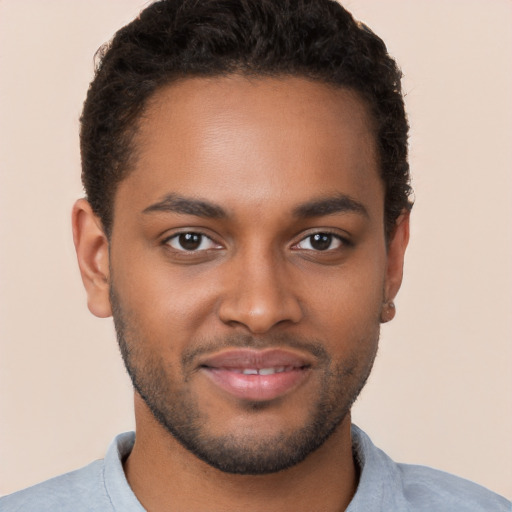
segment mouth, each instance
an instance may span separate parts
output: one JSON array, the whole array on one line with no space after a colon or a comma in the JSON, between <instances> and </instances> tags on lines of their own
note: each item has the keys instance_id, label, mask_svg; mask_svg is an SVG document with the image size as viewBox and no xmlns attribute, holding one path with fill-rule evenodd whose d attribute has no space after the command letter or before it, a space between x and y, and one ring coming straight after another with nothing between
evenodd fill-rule
<instances>
[{"instance_id":1,"label":"mouth","mask_svg":"<svg viewBox=\"0 0 512 512\"><path fill-rule=\"evenodd\" d=\"M290 393L303 383L309 375L314 362L311 356L284 349L275 349L260 351L248 349L237 349L222 352L209 357L202 361L199 368L218 388L235 398L250 401L269 401Z\"/></svg>"}]
</instances>

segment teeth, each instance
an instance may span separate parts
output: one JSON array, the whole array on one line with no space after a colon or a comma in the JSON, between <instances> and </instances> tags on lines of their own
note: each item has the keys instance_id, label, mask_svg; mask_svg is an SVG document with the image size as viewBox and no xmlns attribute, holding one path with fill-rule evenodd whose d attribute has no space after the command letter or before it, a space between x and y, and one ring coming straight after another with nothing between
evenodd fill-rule
<instances>
[{"instance_id":1,"label":"teeth","mask_svg":"<svg viewBox=\"0 0 512 512\"><path fill-rule=\"evenodd\" d=\"M244 369L240 372L245 375L271 375L275 373L280 373L285 371L287 369L284 367L278 367L274 368L270 368L254 369L255 368L248 369Z\"/></svg>"},{"instance_id":2,"label":"teeth","mask_svg":"<svg viewBox=\"0 0 512 512\"><path fill-rule=\"evenodd\" d=\"M258 374L258 370L256 369L244 369L243 371L242 369L242 374L247 375L256 375Z\"/></svg>"},{"instance_id":3,"label":"teeth","mask_svg":"<svg viewBox=\"0 0 512 512\"><path fill-rule=\"evenodd\" d=\"M285 371L285 367L278 367L274 368L268 368L260 369L259 372L260 375L268 375L276 373L280 373Z\"/></svg>"}]
</instances>

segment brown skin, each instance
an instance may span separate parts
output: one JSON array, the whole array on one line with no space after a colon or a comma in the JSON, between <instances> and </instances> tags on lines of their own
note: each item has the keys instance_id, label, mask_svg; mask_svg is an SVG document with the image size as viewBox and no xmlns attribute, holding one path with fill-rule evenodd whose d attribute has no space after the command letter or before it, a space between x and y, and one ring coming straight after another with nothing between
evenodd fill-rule
<instances>
[{"instance_id":1,"label":"brown skin","mask_svg":"<svg viewBox=\"0 0 512 512\"><path fill-rule=\"evenodd\" d=\"M247 445L288 436L308 423L325 381L331 382L330 392L337 390L321 366L313 367L304 382L257 413L213 386L201 373L182 367L182 354L200 345L200 340L249 334L262 343L280 336L317 340L338 367L352 369L340 394L340 401L353 399L370 370L377 349L379 322L391 320L395 310L386 306L400 288L404 254L408 240L408 214L402 214L387 244L384 232L384 188L379 176L374 137L367 109L355 93L298 78L233 78L189 79L158 91L140 123L137 140L138 156L134 171L121 183L116 194L113 227L110 243L85 199L77 202L72 215L75 243L90 310L100 318L112 315L108 289L113 285L129 325L127 339L143 372L145 362L157 363L174 390L190 398L190 405L202 415L204 435L214 437L229 433ZM230 474L211 467L186 449L156 420L143 399L135 393L136 444L124 467L132 489L147 510L241 511L338 511L346 509L357 487L357 472L351 453L350 414L346 414L327 441L298 464L282 471L258 476ZM168 193L212 202L227 211L223 219L171 212L143 212L146 208L162 200ZM342 193L363 206L366 212L346 211L300 218L292 213L300 205ZM209 237L199 251L184 252L171 236L182 231L203 233ZM348 245L335 238L328 250L314 250L308 236L328 232L348 239Z\"/></svg>"}]
</instances>

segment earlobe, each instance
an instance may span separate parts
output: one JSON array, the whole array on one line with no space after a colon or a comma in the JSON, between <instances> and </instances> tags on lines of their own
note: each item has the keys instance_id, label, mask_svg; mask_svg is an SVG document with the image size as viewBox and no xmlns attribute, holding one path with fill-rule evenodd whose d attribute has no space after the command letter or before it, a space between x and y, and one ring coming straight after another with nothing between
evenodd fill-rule
<instances>
[{"instance_id":1,"label":"earlobe","mask_svg":"<svg viewBox=\"0 0 512 512\"><path fill-rule=\"evenodd\" d=\"M381 314L381 322L386 322L391 320L395 315L395 307L393 301L399 290L402 282L404 258L409 239L409 221L410 215L409 211L404 211L397 219L394 230L391 235L388 246L387 258L386 277L384 291L384 301Z\"/></svg>"},{"instance_id":2,"label":"earlobe","mask_svg":"<svg viewBox=\"0 0 512 512\"><path fill-rule=\"evenodd\" d=\"M382 323L386 323L392 320L394 317L396 313L396 308L393 301L386 301L382 306L380 318L380 322Z\"/></svg>"},{"instance_id":3,"label":"earlobe","mask_svg":"<svg viewBox=\"0 0 512 512\"><path fill-rule=\"evenodd\" d=\"M72 218L73 238L82 280L87 293L89 310L96 316L103 318L112 315L109 296L109 244L100 220L94 213L88 201L80 198L75 204L72 211Z\"/></svg>"}]
</instances>

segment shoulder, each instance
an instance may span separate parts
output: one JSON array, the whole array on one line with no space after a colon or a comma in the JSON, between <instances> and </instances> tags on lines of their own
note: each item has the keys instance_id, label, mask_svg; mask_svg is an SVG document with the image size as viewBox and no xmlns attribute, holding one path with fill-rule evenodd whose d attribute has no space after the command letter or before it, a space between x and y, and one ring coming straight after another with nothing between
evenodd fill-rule
<instances>
[{"instance_id":1,"label":"shoulder","mask_svg":"<svg viewBox=\"0 0 512 512\"><path fill-rule=\"evenodd\" d=\"M0 512L102 512L118 510L123 512L132 511L142 512L144 510L133 493L125 477L122 462L130 452L134 443L135 435L132 431L117 435L111 443L103 460L96 461L81 469L64 474L10 495L0 498Z\"/></svg>"},{"instance_id":2,"label":"shoulder","mask_svg":"<svg viewBox=\"0 0 512 512\"><path fill-rule=\"evenodd\" d=\"M398 471L401 475L402 486L405 499L416 510L427 510L469 512L486 512L497 511L510 512L512 508L511 503L501 496L473 482L439 470L419 465L397 464Z\"/></svg>"},{"instance_id":3,"label":"shoulder","mask_svg":"<svg viewBox=\"0 0 512 512\"><path fill-rule=\"evenodd\" d=\"M424 466L395 463L388 455L374 445L365 433L353 425L352 430L354 456L361 471L358 489L348 510L352 512L364 512L376 510L399 512L413 511L418 512L512 512L512 505L508 500L477 484L456 476Z\"/></svg>"},{"instance_id":4,"label":"shoulder","mask_svg":"<svg viewBox=\"0 0 512 512\"><path fill-rule=\"evenodd\" d=\"M44 512L55 512L72 510L75 512L101 510L108 510L109 500L103 482L103 460L98 460L81 469L64 474L28 488L0 498L0 511L5 512L27 512L31 511Z\"/></svg>"}]
</instances>

